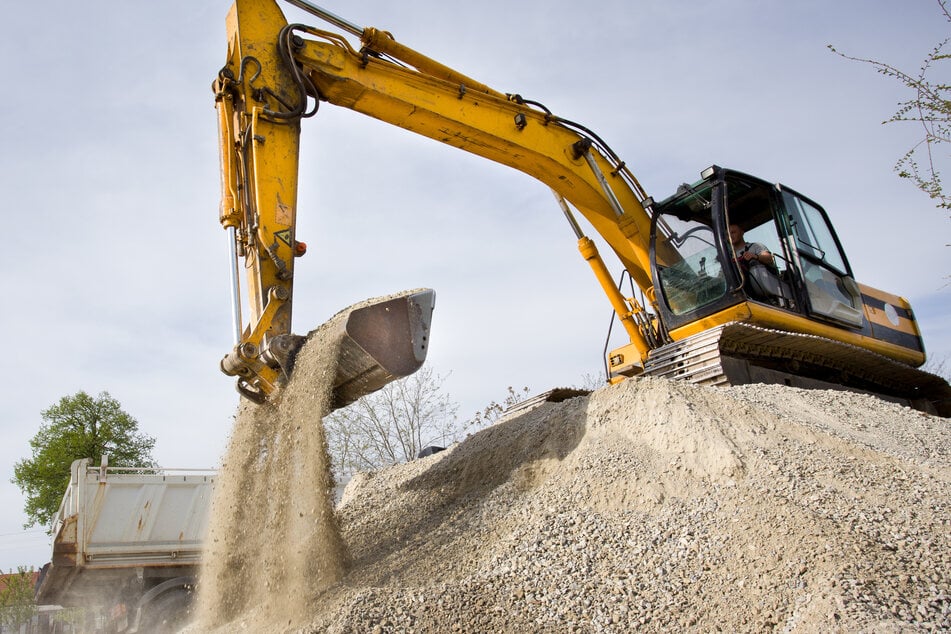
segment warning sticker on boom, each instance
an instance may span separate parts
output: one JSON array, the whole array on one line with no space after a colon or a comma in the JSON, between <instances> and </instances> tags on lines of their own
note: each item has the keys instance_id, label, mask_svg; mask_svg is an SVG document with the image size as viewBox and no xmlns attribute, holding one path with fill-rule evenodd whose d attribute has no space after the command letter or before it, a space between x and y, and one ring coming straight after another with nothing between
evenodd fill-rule
<instances>
[{"instance_id":1,"label":"warning sticker on boom","mask_svg":"<svg viewBox=\"0 0 951 634\"><path fill-rule=\"evenodd\" d=\"M284 229L286 230L277 231L274 235L288 246L291 246L291 233L289 229Z\"/></svg>"}]
</instances>

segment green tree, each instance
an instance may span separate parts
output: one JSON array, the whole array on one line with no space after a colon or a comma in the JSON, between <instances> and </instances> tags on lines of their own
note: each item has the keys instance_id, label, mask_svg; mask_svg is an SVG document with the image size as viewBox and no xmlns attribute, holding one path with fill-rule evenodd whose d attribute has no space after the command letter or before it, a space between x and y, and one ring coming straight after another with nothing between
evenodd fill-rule
<instances>
[{"instance_id":1,"label":"green tree","mask_svg":"<svg viewBox=\"0 0 951 634\"><path fill-rule=\"evenodd\" d=\"M946 38L935 46L926 57L917 73L906 72L890 64L875 60L845 55L830 45L829 49L844 58L869 64L879 73L895 80L904 85L912 95L899 104L899 108L894 115L882 123L911 122L920 126L922 136L894 166L899 176L910 180L933 199L938 207L951 210L951 196L944 191L941 176L949 157L942 145L951 141L951 84L933 79L939 71L947 72L946 65L951 58L951 54L945 51L951 38ZM937 0L946 21L951 23L951 17L946 0Z\"/></svg>"},{"instance_id":2,"label":"green tree","mask_svg":"<svg viewBox=\"0 0 951 634\"><path fill-rule=\"evenodd\" d=\"M153 467L155 463L151 455L155 440L139 432L137 421L121 409L120 403L104 391L94 398L82 391L70 397L64 397L55 405L40 413L45 422L30 442L32 457L15 463L13 483L26 495L25 512L30 521L24 526L48 525L58 508L70 477L70 466L74 460L84 458L98 459L108 454L110 465L128 467Z\"/></svg>"},{"instance_id":3,"label":"green tree","mask_svg":"<svg viewBox=\"0 0 951 634\"><path fill-rule=\"evenodd\" d=\"M34 585L34 572L32 568L18 567L18 572L4 575L0 579L0 629L19 631L18 626L29 620L35 614Z\"/></svg>"}]
</instances>

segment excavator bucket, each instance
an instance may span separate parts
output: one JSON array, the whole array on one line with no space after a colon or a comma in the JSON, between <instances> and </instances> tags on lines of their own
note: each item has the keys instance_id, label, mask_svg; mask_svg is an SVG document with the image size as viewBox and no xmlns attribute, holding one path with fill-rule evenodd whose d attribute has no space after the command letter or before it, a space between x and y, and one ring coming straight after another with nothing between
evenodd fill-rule
<instances>
[{"instance_id":1,"label":"excavator bucket","mask_svg":"<svg viewBox=\"0 0 951 634\"><path fill-rule=\"evenodd\" d=\"M322 345L338 345L331 406L331 410L341 408L397 379L409 376L423 365L428 351L430 327L435 298L434 290L422 289L366 301L345 309L325 324L309 334L307 338L319 337Z\"/></svg>"}]
</instances>

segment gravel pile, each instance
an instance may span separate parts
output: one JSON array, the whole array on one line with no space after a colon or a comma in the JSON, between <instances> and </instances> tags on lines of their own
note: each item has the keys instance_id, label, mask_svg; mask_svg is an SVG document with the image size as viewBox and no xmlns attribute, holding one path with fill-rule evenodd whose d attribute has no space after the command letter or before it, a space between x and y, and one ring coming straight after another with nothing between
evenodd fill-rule
<instances>
[{"instance_id":1,"label":"gravel pile","mask_svg":"<svg viewBox=\"0 0 951 634\"><path fill-rule=\"evenodd\" d=\"M951 429L948 421L861 395L763 385L719 389L648 379L628 382L558 404L547 403L507 419L434 456L354 478L336 511L351 563L348 575L315 600L310 624L292 629L310 632L514 632L741 631L951 631Z\"/></svg>"},{"instance_id":2,"label":"gravel pile","mask_svg":"<svg viewBox=\"0 0 951 634\"><path fill-rule=\"evenodd\" d=\"M633 380L560 403L544 403L516 413L436 455L353 478L336 510L329 505L331 485L320 418L327 407L335 354L319 336L301 353L292 386L270 404L240 412L216 493L215 518L199 590L199 623L192 631L281 631L351 633L720 631L839 632L951 631L951 428L948 421L862 395L767 386L709 388L658 379Z\"/></svg>"}]
</instances>

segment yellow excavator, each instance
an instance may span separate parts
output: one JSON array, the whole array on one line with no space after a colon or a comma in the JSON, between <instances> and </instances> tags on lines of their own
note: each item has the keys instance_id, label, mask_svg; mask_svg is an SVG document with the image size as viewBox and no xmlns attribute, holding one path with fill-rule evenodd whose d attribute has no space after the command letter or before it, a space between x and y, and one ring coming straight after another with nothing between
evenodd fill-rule
<instances>
[{"instance_id":1,"label":"yellow excavator","mask_svg":"<svg viewBox=\"0 0 951 634\"><path fill-rule=\"evenodd\" d=\"M236 377L239 393L261 403L291 376L295 355L306 338L290 333L295 260L307 250L295 236L301 121L316 114L321 103L341 106L522 171L550 187L556 201L629 341L605 356L606 376L610 383L648 374L714 385L768 383L868 391L943 416L951 415L951 390L945 380L917 369L926 359L913 309L904 298L857 283L828 215L818 203L790 188L715 165L662 201L648 196L624 161L593 131L517 94L499 92L400 43L387 31L360 27L304 0L286 0L335 28L334 32L288 22L275 0L236 0L227 18L228 56L213 85L218 114L223 194L219 220L231 236L236 347L220 362L223 372ZM367 302L344 313L337 338L341 346L334 384L334 407L342 406L418 369L426 358L434 296L430 289ZM621 278L616 282L593 241L582 231L579 213L621 262ZM242 287L246 288L249 314L245 325L241 303ZM357 48L340 31L360 39Z\"/></svg>"}]
</instances>

